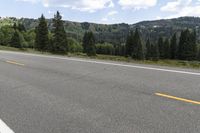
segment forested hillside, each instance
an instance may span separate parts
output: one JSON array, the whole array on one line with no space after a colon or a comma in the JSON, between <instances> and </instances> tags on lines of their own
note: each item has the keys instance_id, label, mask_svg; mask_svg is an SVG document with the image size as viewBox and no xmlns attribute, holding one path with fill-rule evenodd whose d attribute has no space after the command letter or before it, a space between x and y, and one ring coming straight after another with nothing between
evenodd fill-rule
<instances>
[{"instance_id":1,"label":"forested hillside","mask_svg":"<svg viewBox=\"0 0 200 133\"><path fill-rule=\"evenodd\" d=\"M180 17L182 18L164 20L150 21L146 21L130 25L122 23L123 24L116 24L110 25L100 24L88 23L86 22L82 23L67 21L64 22L65 29L68 35L69 36L79 41L81 41L85 32L88 30L93 32L95 36L97 42L101 43L106 42L116 45L120 44L125 43L126 39L127 36L130 30L134 30L133 31L137 28L139 29L142 37L143 38L141 39L146 41L150 36L152 42L157 40L159 36L165 37L169 37L176 32L176 33L180 34L182 30L187 28L192 29L196 29L196 30L198 41L200 41L200 18L196 17ZM24 18L18 19L11 17L9 18L2 18L0 21L0 26L11 25L15 22L18 22L23 24L27 30L30 30L35 29L38 23L38 20L34 19L30 19ZM48 27L51 31L52 27L52 19L48 19Z\"/></svg>"},{"instance_id":2,"label":"forested hillside","mask_svg":"<svg viewBox=\"0 0 200 133\"><path fill-rule=\"evenodd\" d=\"M25 48L33 48L39 51L63 54L72 53L85 53L89 56L95 56L96 54L115 55L129 57L138 60L154 60L156 61L160 59L196 60L200 60L200 44L199 46L200 38L200 18L189 17L185 17L174 19L141 22L133 25L123 24L115 24L111 25L88 23L80 23L67 21L63 21L59 12L57 12L53 19L46 19L43 14L39 19L29 19L23 18L19 19L13 18L4 18L0 19L0 45L9 46L22 49Z\"/></svg>"}]
</instances>

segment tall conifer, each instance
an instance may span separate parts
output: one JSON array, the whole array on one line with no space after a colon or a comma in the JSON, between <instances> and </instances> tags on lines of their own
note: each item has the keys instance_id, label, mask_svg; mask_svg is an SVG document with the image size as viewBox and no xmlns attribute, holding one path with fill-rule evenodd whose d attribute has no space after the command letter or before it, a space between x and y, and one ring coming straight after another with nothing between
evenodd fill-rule
<instances>
[{"instance_id":1,"label":"tall conifer","mask_svg":"<svg viewBox=\"0 0 200 133\"><path fill-rule=\"evenodd\" d=\"M133 49L132 58L140 60L143 60L144 58L144 51L140 36L138 29L136 29L135 34L133 40L134 48Z\"/></svg>"},{"instance_id":2,"label":"tall conifer","mask_svg":"<svg viewBox=\"0 0 200 133\"><path fill-rule=\"evenodd\" d=\"M177 43L176 32L171 39L170 44L170 49L171 59L176 59L177 57Z\"/></svg>"},{"instance_id":3,"label":"tall conifer","mask_svg":"<svg viewBox=\"0 0 200 133\"><path fill-rule=\"evenodd\" d=\"M170 47L169 40L167 39L165 39L164 46L164 52L163 50L164 54L164 58L166 59L170 59L171 55L170 57Z\"/></svg>"},{"instance_id":4,"label":"tall conifer","mask_svg":"<svg viewBox=\"0 0 200 133\"><path fill-rule=\"evenodd\" d=\"M35 30L36 32L35 44L35 48L40 51L47 51L49 43L48 32L48 28L47 23L43 14L42 15L40 19L39 17L39 24L36 28Z\"/></svg>"},{"instance_id":5,"label":"tall conifer","mask_svg":"<svg viewBox=\"0 0 200 133\"><path fill-rule=\"evenodd\" d=\"M164 58L165 54L164 56L165 51L164 46L164 42L162 37L159 37L158 41L157 44L158 42L159 51L159 55L161 59Z\"/></svg>"},{"instance_id":6,"label":"tall conifer","mask_svg":"<svg viewBox=\"0 0 200 133\"><path fill-rule=\"evenodd\" d=\"M146 43L146 59L148 59L148 60L152 58L152 46L149 39L148 39Z\"/></svg>"},{"instance_id":7,"label":"tall conifer","mask_svg":"<svg viewBox=\"0 0 200 133\"><path fill-rule=\"evenodd\" d=\"M62 21L62 17L58 11L57 12L55 16L54 14L53 25L53 34L52 45L51 49L52 47L52 52L60 53L63 54L68 52L68 45L67 38L64 26L64 22Z\"/></svg>"},{"instance_id":8,"label":"tall conifer","mask_svg":"<svg viewBox=\"0 0 200 133\"><path fill-rule=\"evenodd\" d=\"M11 39L10 46L13 47L18 48L22 48L22 46L20 38L19 31L15 30L15 31Z\"/></svg>"},{"instance_id":9,"label":"tall conifer","mask_svg":"<svg viewBox=\"0 0 200 133\"><path fill-rule=\"evenodd\" d=\"M96 54L95 42L95 38L93 32L85 32L83 40L83 44L84 52L89 56L95 56Z\"/></svg>"}]
</instances>

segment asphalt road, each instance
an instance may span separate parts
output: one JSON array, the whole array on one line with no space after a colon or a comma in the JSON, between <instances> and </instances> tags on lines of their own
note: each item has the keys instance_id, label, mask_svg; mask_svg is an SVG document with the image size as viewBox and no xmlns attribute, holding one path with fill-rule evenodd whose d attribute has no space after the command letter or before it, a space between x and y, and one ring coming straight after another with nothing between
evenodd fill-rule
<instances>
[{"instance_id":1,"label":"asphalt road","mask_svg":"<svg viewBox=\"0 0 200 133\"><path fill-rule=\"evenodd\" d=\"M15 133L200 133L200 77L199 70L194 70L153 66L92 60L86 59L70 58L58 56L44 56L11 52L6 52L0 51L0 133L8 133L2 128L1 120Z\"/></svg>"}]
</instances>

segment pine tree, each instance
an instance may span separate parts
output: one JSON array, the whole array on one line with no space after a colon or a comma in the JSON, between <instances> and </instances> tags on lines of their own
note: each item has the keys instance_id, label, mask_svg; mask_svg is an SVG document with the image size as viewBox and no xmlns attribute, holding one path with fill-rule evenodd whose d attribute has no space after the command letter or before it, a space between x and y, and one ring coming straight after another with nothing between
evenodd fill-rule
<instances>
[{"instance_id":1,"label":"pine tree","mask_svg":"<svg viewBox=\"0 0 200 133\"><path fill-rule=\"evenodd\" d=\"M186 31L182 31L180 37L179 45L178 50L178 58L183 60L184 59L185 59L184 49L185 49L187 35L185 34L187 34Z\"/></svg>"},{"instance_id":2,"label":"pine tree","mask_svg":"<svg viewBox=\"0 0 200 133\"><path fill-rule=\"evenodd\" d=\"M13 25L13 29L16 30L18 29L17 24L15 22Z\"/></svg>"},{"instance_id":3,"label":"pine tree","mask_svg":"<svg viewBox=\"0 0 200 133\"><path fill-rule=\"evenodd\" d=\"M134 35L133 31L131 31L127 37L126 44L126 56L132 56L133 51L134 47L133 41Z\"/></svg>"},{"instance_id":4,"label":"pine tree","mask_svg":"<svg viewBox=\"0 0 200 133\"><path fill-rule=\"evenodd\" d=\"M16 30L15 31L11 39L10 46L13 47L18 48L22 48L22 45L21 44L19 32Z\"/></svg>"},{"instance_id":5,"label":"pine tree","mask_svg":"<svg viewBox=\"0 0 200 133\"><path fill-rule=\"evenodd\" d=\"M54 15L53 24L53 38L52 43L53 41L52 46L52 52L60 53L63 54L68 52L68 45L67 38L65 30L63 20L62 22L62 17L58 11L57 12L55 16Z\"/></svg>"},{"instance_id":6,"label":"pine tree","mask_svg":"<svg viewBox=\"0 0 200 133\"><path fill-rule=\"evenodd\" d=\"M42 15L40 19L39 17L39 25L37 26L35 31L36 31L35 46L36 49L42 51L47 51L49 43L48 30L48 28L47 23L43 14Z\"/></svg>"},{"instance_id":7,"label":"pine tree","mask_svg":"<svg viewBox=\"0 0 200 133\"><path fill-rule=\"evenodd\" d=\"M190 40L191 50L191 54L190 57L191 55L191 60L196 60L198 53L197 41L195 40L197 40L196 35L196 30L192 30L194 31L190 34L190 38L191 42Z\"/></svg>"},{"instance_id":8,"label":"pine tree","mask_svg":"<svg viewBox=\"0 0 200 133\"><path fill-rule=\"evenodd\" d=\"M179 59L184 60L195 60L197 55L197 51L196 36L196 32L192 32L192 34L188 29L186 30L181 32L180 40L179 42L178 55Z\"/></svg>"},{"instance_id":9,"label":"pine tree","mask_svg":"<svg viewBox=\"0 0 200 133\"><path fill-rule=\"evenodd\" d=\"M144 58L144 51L143 47L139 33L138 29L136 29L135 34L133 40L134 48L133 49L132 58L140 60L143 60Z\"/></svg>"},{"instance_id":10,"label":"pine tree","mask_svg":"<svg viewBox=\"0 0 200 133\"><path fill-rule=\"evenodd\" d=\"M177 43L176 32L171 39L170 43L170 47L171 59L176 59L177 57Z\"/></svg>"},{"instance_id":11,"label":"pine tree","mask_svg":"<svg viewBox=\"0 0 200 133\"><path fill-rule=\"evenodd\" d=\"M90 56L95 56L96 55L95 42L95 38L93 32L89 32L88 38L89 37L87 51L87 55Z\"/></svg>"},{"instance_id":12,"label":"pine tree","mask_svg":"<svg viewBox=\"0 0 200 133\"><path fill-rule=\"evenodd\" d=\"M89 35L88 32L85 32L84 36L83 37L83 43L82 41L83 48L83 52L86 53L87 53L87 48L89 36L87 35Z\"/></svg>"},{"instance_id":13,"label":"pine tree","mask_svg":"<svg viewBox=\"0 0 200 133\"><path fill-rule=\"evenodd\" d=\"M151 52L152 56L152 59L156 61L158 61L160 57L159 58L160 54L159 56L160 52L159 51L159 47L157 43L154 45L153 44L151 50L152 48L152 54Z\"/></svg>"},{"instance_id":14,"label":"pine tree","mask_svg":"<svg viewBox=\"0 0 200 133\"><path fill-rule=\"evenodd\" d=\"M164 54L164 59L170 59L171 55L170 54L170 47L169 40L167 39L165 39L164 46L164 52L163 50Z\"/></svg>"},{"instance_id":15,"label":"pine tree","mask_svg":"<svg viewBox=\"0 0 200 133\"><path fill-rule=\"evenodd\" d=\"M18 25L18 30L21 32L26 32L26 28L25 28L24 24L20 23Z\"/></svg>"},{"instance_id":16,"label":"pine tree","mask_svg":"<svg viewBox=\"0 0 200 133\"><path fill-rule=\"evenodd\" d=\"M200 61L200 46L199 48L197 58L198 61Z\"/></svg>"},{"instance_id":17,"label":"pine tree","mask_svg":"<svg viewBox=\"0 0 200 133\"><path fill-rule=\"evenodd\" d=\"M96 54L95 42L95 38L93 32L85 32L83 39L83 43L84 53L85 53L89 56L95 56Z\"/></svg>"},{"instance_id":18,"label":"pine tree","mask_svg":"<svg viewBox=\"0 0 200 133\"><path fill-rule=\"evenodd\" d=\"M162 37L159 37L158 41L159 53L160 58L162 59L166 56L165 55L164 42Z\"/></svg>"},{"instance_id":19,"label":"pine tree","mask_svg":"<svg viewBox=\"0 0 200 133\"><path fill-rule=\"evenodd\" d=\"M146 59L148 60L152 58L152 46L149 39L148 39L146 43Z\"/></svg>"}]
</instances>

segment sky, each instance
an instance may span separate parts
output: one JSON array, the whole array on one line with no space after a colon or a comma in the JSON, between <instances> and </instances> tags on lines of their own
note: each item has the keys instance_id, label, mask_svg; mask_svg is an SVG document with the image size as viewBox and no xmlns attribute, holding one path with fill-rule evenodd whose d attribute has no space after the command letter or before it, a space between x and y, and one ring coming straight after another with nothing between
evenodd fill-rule
<instances>
[{"instance_id":1,"label":"sky","mask_svg":"<svg viewBox=\"0 0 200 133\"><path fill-rule=\"evenodd\" d=\"M20 17L29 18L39 18L43 13L46 18L52 18L56 11L60 11L62 15L64 20L67 20L81 22L89 22L109 24L118 23L127 23L131 24L142 21L149 20L153 20L173 18L184 16L200 16L200 0L0 0L0 17L13 17L22 18Z\"/></svg>"}]
</instances>

